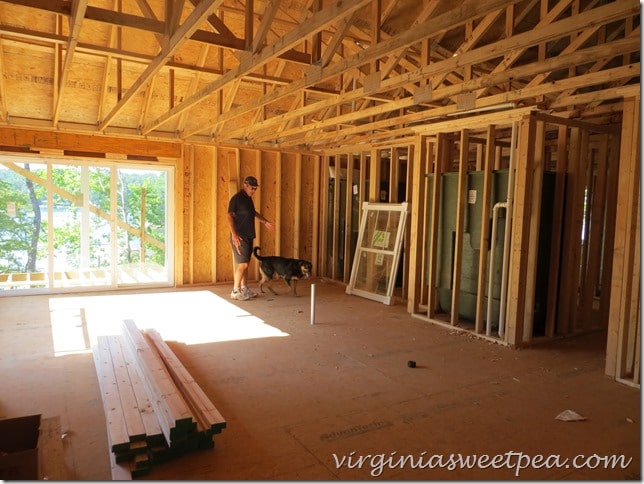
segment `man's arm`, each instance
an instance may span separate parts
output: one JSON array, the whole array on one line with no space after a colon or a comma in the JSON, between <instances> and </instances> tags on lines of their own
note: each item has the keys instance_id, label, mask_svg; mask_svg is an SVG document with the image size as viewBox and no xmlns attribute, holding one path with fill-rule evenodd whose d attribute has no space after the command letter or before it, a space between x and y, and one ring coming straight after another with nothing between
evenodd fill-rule
<instances>
[{"instance_id":1,"label":"man's arm","mask_svg":"<svg viewBox=\"0 0 644 484\"><path fill-rule=\"evenodd\" d=\"M235 216L234 212L227 212L227 218L230 229L232 241L233 244L238 253L241 255L240 248L239 249L241 239L239 235L237 234L234 223Z\"/></svg>"},{"instance_id":2,"label":"man's arm","mask_svg":"<svg viewBox=\"0 0 644 484\"><path fill-rule=\"evenodd\" d=\"M236 230L234 224L234 220L235 216L234 212L228 212L227 214L227 218L230 229L231 235L236 236L237 236Z\"/></svg>"},{"instance_id":3,"label":"man's arm","mask_svg":"<svg viewBox=\"0 0 644 484\"><path fill-rule=\"evenodd\" d=\"M255 215L255 216L259 221L265 225L267 229L272 230L276 227L275 226L272 222L269 221L263 216L258 212L256 210Z\"/></svg>"}]
</instances>

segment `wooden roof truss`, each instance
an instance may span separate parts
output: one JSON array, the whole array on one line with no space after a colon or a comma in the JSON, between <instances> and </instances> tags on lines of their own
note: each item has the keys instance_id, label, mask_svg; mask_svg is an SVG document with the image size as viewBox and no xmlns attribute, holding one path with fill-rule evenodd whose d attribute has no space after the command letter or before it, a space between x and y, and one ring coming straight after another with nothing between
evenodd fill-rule
<instances>
[{"instance_id":1,"label":"wooden roof truss","mask_svg":"<svg viewBox=\"0 0 644 484\"><path fill-rule=\"evenodd\" d=\"M622 97L639 93L640 4L633 0L463 0L191 0L0 0L0 125L124 136L314 151L398 141L421 131L423 127L485 111L533 106L553 114L599 123L618 122Z\"/></svg>"}]
</instances>

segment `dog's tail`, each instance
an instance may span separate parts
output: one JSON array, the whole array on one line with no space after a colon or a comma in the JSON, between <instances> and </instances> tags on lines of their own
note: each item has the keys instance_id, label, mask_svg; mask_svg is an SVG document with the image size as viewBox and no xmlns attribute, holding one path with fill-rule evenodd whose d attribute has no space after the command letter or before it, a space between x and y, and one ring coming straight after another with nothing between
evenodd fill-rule
<instances>
[{"instance_id":1,"label":"dog's tail","mask_svg":"<svg viewBox=\"0 0 644 484\"><path fill-rule=\"evenodd\" d=\"M260 248L259 246L255 246L253 250L253 253L255 257L259 260L261 260L264 258L259 255Z\"/></svg>"}]
</instances>

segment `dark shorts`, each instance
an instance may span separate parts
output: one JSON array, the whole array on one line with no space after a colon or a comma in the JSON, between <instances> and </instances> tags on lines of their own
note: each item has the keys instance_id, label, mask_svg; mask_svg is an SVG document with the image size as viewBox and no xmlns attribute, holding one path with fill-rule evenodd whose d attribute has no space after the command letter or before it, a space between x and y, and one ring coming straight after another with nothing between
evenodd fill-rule
<instances>
[{"instance_id":1,"label":"dark shorts","mask_svg":"<svg viewBox=\"0 0 644 484\"><path fill-rule=\"evenodd\" d=\"M242 263L246 263L250 262L252 251L252 240L242 238L240 242L240 247L239 247L241 254L237 252L237 251L232 242L232 235L229 240L232 248L234 262L237 264Z\"/></svg>"}]
</instances>

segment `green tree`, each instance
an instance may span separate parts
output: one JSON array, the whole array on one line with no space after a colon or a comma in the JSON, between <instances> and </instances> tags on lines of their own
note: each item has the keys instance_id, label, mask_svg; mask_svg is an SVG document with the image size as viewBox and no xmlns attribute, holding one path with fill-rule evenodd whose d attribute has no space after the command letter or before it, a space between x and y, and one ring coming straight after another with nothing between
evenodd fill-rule
<instances>
[{"instance_id":1,"label":"green tree","mask_svg":"<svg viewBox=\"0 0 644 484\"><path fill-rule=\"evenodd\" d=\"M17 272L23 272L27 270L27 255L32 244L34 216L29 196L22 190L17 189L13 183L4 179L0 179L0 272L6 273Z\"/></svg>"}]
</instances>

